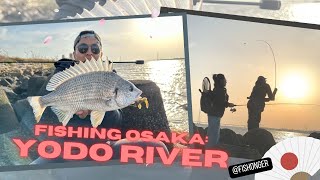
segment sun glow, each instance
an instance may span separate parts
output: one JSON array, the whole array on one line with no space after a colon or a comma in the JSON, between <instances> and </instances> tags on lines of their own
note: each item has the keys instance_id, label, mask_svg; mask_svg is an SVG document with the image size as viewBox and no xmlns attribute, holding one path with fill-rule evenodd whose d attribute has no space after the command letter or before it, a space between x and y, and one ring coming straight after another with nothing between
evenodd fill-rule
<instances>
[{"instance_id":1,"label":"sun glow","mask_svg":"<svg viewBox=\"0 0 320 180\"><path fill-rule=\"evenodd\" d=\"M283 95L291 99L298 99L305 98L308 94L309 88L310 90L309 84L306 77L296 74L291 74L293 75L289 75L284 78L279 89L281 92L282 90Z\"/></svg>"},{"instance_id":2,"label":"sun glow","mask_svg":"<svg viewBox=\"0 0 320 180\"><path fill-rule=\"evenodd\" d=\"M179 19L175 17L171 18L166 18L158 17L156 18L149 18L141 20L141 21L138 26L142 33L147 36L151 38L156 38L160 39L165 38L177 38L177 35L182 35L183 33L183 27L181 19Z\"/></svg>"}]
</instances>

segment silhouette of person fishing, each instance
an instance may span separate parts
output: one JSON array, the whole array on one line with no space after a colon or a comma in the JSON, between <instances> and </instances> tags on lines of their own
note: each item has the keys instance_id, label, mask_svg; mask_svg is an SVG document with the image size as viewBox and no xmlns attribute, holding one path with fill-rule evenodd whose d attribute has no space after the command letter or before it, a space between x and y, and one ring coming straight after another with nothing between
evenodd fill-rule
<instances>
[{"instance_id":1,"label":"silhouette of person fishing","mask_svg":"<svg viewBox=\"0 0 320 180\"><path fill-rule=\"evenodd\" d=\"M229 94L228 96L226 87L227 81L224 75L222 74L214 74L213 76L214 84L214 88L210 93L210 97L209 101L211 101L211 104L210 111L207 112L208 118L208 128L207 132L208 138L208 143L206 144L206 148L211 148L218 144L220 136L220 123L221 119L223 116L226 108L236 106L232 103L229 103Z\"/></svg>"},{"instance_id":2,"label":"silhouette of person fishing","mask_svg":"<svg viewBox=\"0 0 320 180\"><path fill-rule=\"evenodd\" d=\"M262 76L259 76L251 93L250 97L248 97L249 100L247 104L248 112L248 131L252 129L259 128L259 126L261 119L261 114L264 110L265 106L265 102L274 101L277 90L277 88L276 87L272 93L270 85L266 82L266 78ZM266 98L266 95L268 95L268 98Z\"/></svg>"}]
</instances>

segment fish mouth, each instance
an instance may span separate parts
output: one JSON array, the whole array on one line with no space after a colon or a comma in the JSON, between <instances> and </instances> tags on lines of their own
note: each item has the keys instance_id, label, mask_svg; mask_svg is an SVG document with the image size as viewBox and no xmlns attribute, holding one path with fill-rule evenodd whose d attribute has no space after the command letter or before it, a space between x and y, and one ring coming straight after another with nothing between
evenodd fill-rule
<instances>
[{"instance_id":1,"label":"fish mouth","mask_svg":"<svg viewBox=\"0 0 320 180\"><path fill-rule=\"evenodd\" d=\"M137 96L135 99L135 101L138 101L143 98L141 96Z\"/></svg>"},{"instance_id":2,"label":"fish mouth","mask_svg":"<svg viewBox=\"0 0 320 180\"><path fill-rule=\"evenodd\" d=\"M137 94L135 99L138 100L142 98L141 95L142 95L142 91L140 90L138 94Z\"/></svg>"},{"instance_id":3,"label":"fish mouth","mask_svg":"<svg viewBox=\"0 0 320 180\"><path fill-rule=\"evenodd\" d=\"M136 101L141 99L142 97L141 98L142 93L141 89L140 91L135 97L134 99L133 97L133 102L130 104L134 104L135 102ZM118 107L122 107L123 108L127 106L128 105L124 105L120 103L116 100L115 99L115 103L116 103ZM131 100L128 99L130 102L132 99ZM127 102L128 104L128 101Z\"/></svg>"},{"instance_id":4,"label":"fish mouth","mask_svg":"<svg viewBox=\"0 0 320 180\"><path fill-rule=\"evenodd\" d=\"M137 96L138 97L142 95L140 94L144 93L142 91L138 89L139 90Z\"/></svg>"}]
</instances>

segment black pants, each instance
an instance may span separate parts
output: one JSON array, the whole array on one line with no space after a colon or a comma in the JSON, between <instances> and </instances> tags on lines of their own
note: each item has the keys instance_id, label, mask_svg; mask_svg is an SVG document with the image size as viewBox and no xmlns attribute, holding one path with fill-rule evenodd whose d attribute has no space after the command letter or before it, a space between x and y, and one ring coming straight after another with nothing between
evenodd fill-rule
<instances>
[{"instance_id":1,"label":"black pants","mask_svg":"<svg viewBox=\"0 0 320 180\"><path fill-rule=\"evenodd\" d=\"M259 102L255 102L249 101L247 105L248 111L248 131L252 129L259 128L259 125L261 121L261 114L264 110L264 105L266 104Z\"/></svg>"},{"instance_id":2,"label":"black pants","mask_svg":"<svg viewBox=\"0 0 320 180\"><path fill-rule=\"evenodd\" d=\"M248 123L248 131L252 129L259 128L259 125L261 121L261 114L262 112L254 110L252 110L248 109L248 116L249 114Z\"/></svg>"}]
</instances>

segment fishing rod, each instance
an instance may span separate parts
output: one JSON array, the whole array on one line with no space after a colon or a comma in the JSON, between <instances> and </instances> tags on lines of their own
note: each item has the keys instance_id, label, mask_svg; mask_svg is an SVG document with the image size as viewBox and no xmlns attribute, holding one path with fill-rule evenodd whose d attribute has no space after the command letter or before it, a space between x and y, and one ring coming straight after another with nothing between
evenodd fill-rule
<instances>
[{"instance_id":1,"label":"fishing rod","mask_svg":"<svg viewBox=\"0 0 320 180\"><path fill-rule=\"evenodd\" d=\"M270 103L268 104L264 104L267 105L293 105L308 106L320 106L320 104L313 104L299 103ZM245 104L237 104L239 105L235 105L235 107L238 106L248 106Z\"/></svg>"},{"instance_id":2,"label":"fishing rod","mask_svg":"<svg viewBox=\"0 0 320 180\"><path fill-rule=\"evenodd\" d=\"M272 47L267 41L263 40L255 40L258 41L263 42L267 44L272 53L274 64L274 72L275 84L275 88L277 88L277 65L275 55ZM244 44L246 44L245 42Z\"/></svg>"},{"instance_id":3,"label":"fishing rod","mask_svg":"<svg viewBox=\"0 0 320 180\"><path fill-rule=\"evenodd\" d=\"M24 62L18 61L0 61L0 63L4 64L5 63L10 63L8 64L15 63L21 64L34 63L45 63L47 64L59 62L69 62L71 61L66 61L60 60L62 61L22 61ZM144 64L144 60L128 61L110 61L109 59L109 63L124 64L124 63L129 64Z\"/></svg>"},{"instance_id":4,"label":"fishing rod","mask_svg":"<svg viewBox=\"0 0 320 180\"><path fill-rule=\"evenodd\" d=\"M271 51L273 56L274 66L275 80L275 88L277 88L277 71L276 67L277 69L276 61L275 57L274 52L271 46L267 41L263 40L255 40L258 41L263 42L267 44Z\"/></svg>"},{"instance_id":5,"label":"fishing rod","mask_svg":"<svg viewBox=\"0 0 320 180\"><path fill-rule=\"evenodd\" d=\"M296 103L272 103L268 104L264 104L267 105L271 106L276 105L289 105L304 106L319 106L320 108L320 104L312 104ZM231 109L230 107L230 111L233 113L236 112L236 108L234 108L240 106L247 106L247 104L240 104L236 105L235 103L234 107L232 107Z\"/></svg>"}]
</instances>

